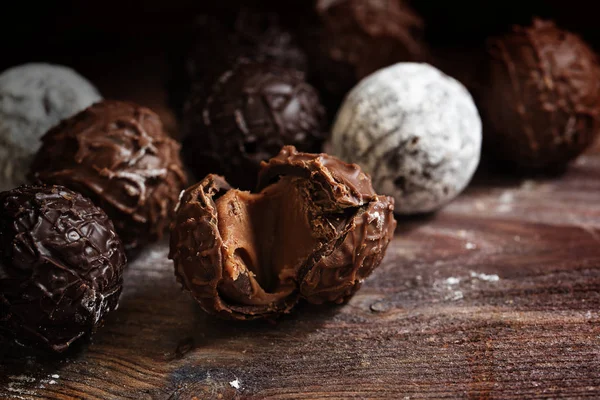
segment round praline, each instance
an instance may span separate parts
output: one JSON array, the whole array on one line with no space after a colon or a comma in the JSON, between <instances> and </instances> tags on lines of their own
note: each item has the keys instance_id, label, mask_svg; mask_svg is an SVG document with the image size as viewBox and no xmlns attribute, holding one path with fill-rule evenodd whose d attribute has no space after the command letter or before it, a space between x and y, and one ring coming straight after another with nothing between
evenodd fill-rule
<instances>
[{"instance_id":1,"label":"round praline","mask_svg":"<svg viewBox=\"0 0 600 400\"><path fill-rule=\"evenodd\" d=\"M359 83L348 95L338 115L332 131L331 153L346 161L357 163L372 176L374 188L380 193L392 196L396 199L396 212L402 214L415 214L435 211L450 201L464 189L471 179L479 163L482 138L482 124L472 97L462 84L428 64L414 63L400 63L374 73Z\"/></svg>"},{"instance_id":2,"label":"round praline","mask_svg":"<svg viewBox=\"0 0 600 400\"><path fill-rule=\"evenodd\" d=\"M94 332L102 323L107 314L116 309L122 288L122 273L127 261L123 245L106 213L80 194L59 186L22 186L12 190L0 193L0 333L22 344L32 345L62 353L75 341Z\"/></svg>"},{"instance_id":3,"label":"round praline","mask_svg":"<svg viewBox=\"0 0 600 400\"><path fill-rule=\"evenodd\" d=\"M424 60L428 52L426 46L422 40L423 32L423 20L407 5L405 0L317 0L316 9L320 21L313 38L315 42L310 44L309 49L313 54L318 83L332 99L341 102L345 94L363 78L380 69L399 62Z\"/></svg>"},{"instance_id":4,"label":"round praline","mask_svg":"<svg viewBox=\"0 0 600 400\"><path fill-rule=\"evenodd\" d=\"M553 22L535 19L530 27L515 26L512 32L500 37L493 38L488 41L489 61L487 84L482 86L478 96L484 121L484 137L486 149L501 160L515 167L526 170L559 170L585 150L596 138L600 129L600 68L597 55L578 35L557 28Z\"/></svg>"},{"instance_id":5,"label":"round praline","mask_svg":"<svg viewBox=\"0 0 600 400\"><path fill-rule=\"evenodd\" d=\"M291 311L300 299L316 304L345 302L357 292L364 281L382 261L396 226L392 197L376 195L369 178L356 164L347 164L327 154L300 153L293 146L285 146L277 156L262 164L256 192L235 190L222 177L212 174L183 192L171 230L170 258L174 260L175 274L184 289L190 292L206 312L226 318L242 320L271 319Z\"/></svg>"},{"instance_id":6,"label":"round praline","mask_svg":"<svg viewBox=\"0 0 600 400\"><path fill-rule=\"evenodd\" d=\"M275 156L283 145L296 145L300 151L319 152L326 135L326 118L316 90L305 81L303 73L269 63L240 61L232 69L225 72L206 90L199 89L192 94L185 110L183 124L183 156L191 171L200 179L210 173L223 174L232 185L245 189L252 189L255 185L260 162Z\"/></svg>"},{"instance_id":7,"label":"round praline","mask_svg":"<svg viewBox=\"0 0 600 400\"><path fill-rule=\"evenodd\" d=\"M8 190L26 182L26 174L35 155L41 144L40 139L48 130L64 119L73 115L101 99L97 89L88 81L69 67L40 63L30 63L13 67L0 74L0 190Z\"/></svg>"},{"instance_id":8,"label":"round praline","mask_svg":"<svg viewBox=\"0 0 600 400\"><path fill-rule=\"evenodd\" d=\"M117 101L103 101L62 122L43 137L43 144L34 161L31 172L32 179L46 183L66 186L87 196L99 206L103 208L114 222L118 232L129 251L135 250L148 243L159 239L169 224L180 192L187 184L179 154L180 145L166 133L158 115L149 109L133 103Z\"/></svg>"}]
</instances>

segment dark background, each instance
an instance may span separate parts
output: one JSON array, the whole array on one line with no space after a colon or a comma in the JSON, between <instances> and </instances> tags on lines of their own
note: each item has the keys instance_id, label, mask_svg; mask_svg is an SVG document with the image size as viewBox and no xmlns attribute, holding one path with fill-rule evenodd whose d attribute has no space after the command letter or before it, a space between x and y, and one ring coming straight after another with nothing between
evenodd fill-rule
<instances>
[{"instance_id":1,"label":"dark background","mask_svg":"<svg viewBox=\"0 0 600 400\"><path fill-rule=\"evenodd\" d=\"M2 56L0 63L2 69L22 62L42 60L76 65L87 58L106 57L110 58L121 52L139 52L140 48L149 47L158 52L168 50L173 51L186 37L195 15L202 12L219 13L236 8L234 0L221 0L214 2L191 0L173 0L125 1L107 0L99 2L87 1L20 2L4 8L0 32L2 39ZM513 23L527 24L535 16L555 19L560 26L578 32L593 45L597 45L596 14L589 6L590 2L582 0L560 1L556 0L508 1L461 1L421 0L412 2L412 6L423 16L426 24L426 39L433 46L445 46L468 45L479 43L487 37L508 30ZM283 1L256 0L242 3L289 11L297 20L299 14L291 9L296 7L310 9L311 0Z\"/></svg>"},{"instance_id":2,"label":"dark background","mask_svg":"<svg viewBox=\"0 0 600 400\"><path fill-rule=\"evenodd\" d=\"M47 62L67 65L75 69L97 85L104 97L135 101L156 110L175 136L177 132L175 117L169 106L169 85L177 79L177 72L193 37L192 30L195 17L199 14L229 15L242 3L247 6L277 10L286 16L290 25L302 30L315 16L311 13L313 0L224 0L214 1L187 0L83 1L66 1L22 2L3 5L0 33L1 42L0 71L12 66L28 62ZM443 59L443 64L436 65L469 86L468 78L473 69L471 61L475 54L480 54L487 37L508 31L513 24L529 24L534 16L554 19L559 26L581 34L596 49L600 44L600 34L596 29L596 15L585 0L560 1L556 0L462 1L420 0L410 3L425 20L425 39L435 54ZM121 89L124 85L129 88L125 96Z\"/></svg>"}]
</instances>

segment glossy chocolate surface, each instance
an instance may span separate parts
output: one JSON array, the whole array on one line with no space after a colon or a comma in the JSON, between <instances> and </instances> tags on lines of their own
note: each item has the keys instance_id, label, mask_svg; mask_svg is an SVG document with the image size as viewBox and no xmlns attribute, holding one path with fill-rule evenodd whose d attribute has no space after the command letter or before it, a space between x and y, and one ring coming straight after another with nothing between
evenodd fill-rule
<instances>
[{"instance_id":1,"label":"glossy chocolate surface","mask_svg":"<svg viewBox=\"0 0 600 400\"><path fill-rule=\"evenodd\" d=\"M380 263L397 224L393 217L394 203L392 198L376 195L368 178L357 165L347 164L325 154L299 153L293 146L285 146L278 156L262 164L257 193L233 190L222 177L210 175L184 192L179 203L176 219L172 226L170 257L175 263L175 273L179 281L196 299L205 311L227 318L236 319L272 318L290 311L301 298L313 303L344 302L359 289L363 281Z\"/></svg>"},{"instance_id":2,"label":"glossy chocolate surface","mask_svg":"<svg viewBox=\"0 0 600 400\"><path fill-rule=\"evenodd\" d=\"M184 138L183 145L183 158L198 180L210 173L224 175L233 186L245 189L254 188L261 161L267 160L276 155L283 145L296 145L301 151L319 152L326 135L326 124L325 113L315 89L304 81L303 75L297 71L267 63L241 62L230 70L224 72L208 91L199 90L192 94L184 116L183 125Z\"/></svg>"},{"instance_id":3,"label":"glossy chocolate surface","mask_svg":"<svg viewBox=\"0 0 600 400\"><path fill-rule=\"evenodd\" d=\"M116 309L122 286L122 274L126 261L123 245L106 213L80 194L59 186L23 186L0 194L0 333L13 339L20 344L33 344L58 352L64 351L76 340L95 331L101 324L107 313Z\"/></svg>"},{"instance_id":4,"label":"glossy chocolate surface","mask_svg":"<svg viewBox=\"0 0 600 400\"><path fill-rule=\"evenodd\" d=\"M158 116L150 110L132 103L113 101L103 101L92 106L50 130L43 138L43 144L35 159L32 169L32 177L45 183L63 185L84 194L107 212L128 249L134 249L160 238L170 222L179 194L186 184L186 179L179 156L180 145L167 135Z\"/></svg>"}]
</instances>

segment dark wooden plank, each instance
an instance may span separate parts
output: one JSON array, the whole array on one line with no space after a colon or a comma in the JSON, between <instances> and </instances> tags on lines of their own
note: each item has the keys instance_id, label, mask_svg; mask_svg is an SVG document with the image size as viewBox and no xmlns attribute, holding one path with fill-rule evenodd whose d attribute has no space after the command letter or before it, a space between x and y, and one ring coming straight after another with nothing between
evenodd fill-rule
<instances>
[{"instance_id":1,"label":"dark wooden plank","mask_svg":"<svg viewBox=\"0 0 600 400\"><path fill-rule=\"evenodd\" d=\"M119 310L111 316L89 345L82 345L63 358L36 357L14 349L0 346L0 398L5 399L222 399L236 398L307 399L359 398L600 398L600 161L598 147L577 161L562 177L526 179L480 174L465 194L435 216L400 220L397 234L381 267L366 281L364 287L346 306L304 306L275 324L223 322L206 316L175 282L166 241L149 248L127 269L125 288ZM124 97L153 107L169 119L160 79L165 69L159 58L145 60L150 69L136 76L134 67L113 76L90 69L88 73L110 97ZM172 118L168 125L175 131Z\"/></svg>"},{"instance_id":2,"label":"dark wooden plank","mask_svg":"<svg viewBox=\"0 0 600 400\"><path fill-rule=\"evenodd\" d=\"M275 324L222 322L205 316L175 282L164 242L149 249L129 267L120 308L89 345L64 360L41 360L7 352L0 367L0 397L15 398L196 398L411 398L494 397L511 398L600 397L600 240L595 230L600 228L598 170L589 171L587 162L575 165L565 176L542 182L527 181L487 188L476 185L439 215L424 219L402 221L385 261L348 305L337 307L304 306ZM597 166L599 156L589 155L585 160ZM513 196L508 210L507 193Z\"/></svg>"}]
</instances>

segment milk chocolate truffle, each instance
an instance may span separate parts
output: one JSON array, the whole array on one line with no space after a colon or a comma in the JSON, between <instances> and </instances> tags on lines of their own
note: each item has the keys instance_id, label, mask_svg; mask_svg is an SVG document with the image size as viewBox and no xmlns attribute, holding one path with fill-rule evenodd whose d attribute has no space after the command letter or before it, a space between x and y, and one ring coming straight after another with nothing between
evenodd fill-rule
<instances>
[{"instance_id":1,"label":"milk chocolate truffle","mask_svg":"<svg viewBox=\"0 0 600 400\"><path fill-rule=\"evenodd\" d=\"M257 191L253 193L232 189L222 177L210 175L183 193L171 231L170 258L174 260L176 278L196 299L205 311L226 318L243 320L274 317L289 312L301 297L316 305L327 302L340 303L350 298L360 287L362 282L381 262L396 225L393 215L393 199L375 194L368 176L356 165L346 164L333 157L323 154L298 153L294 147L285 146L277 156L261 165Z\"/></svg>"},{"instance_id":2,"label":"milk chocolate truffle","mask_svg":"<svg viewBox=\"0 0 600 400\"><path fill-rule=\"evenodd\" d=\"M183 146L184 160L198 179L210 173L225 175L234 186L246 189L254 188L260 163L276 155L284 144L295 145L302 151L319 152L326 135L326 124L325 113L315 89L305 82L302 73L267 63L240 62L217 79L208 92L198 90L192 94L184 115L183 126L184 137Z\"/></svg>"},{"instance_id":3,"label":"milk chocolate truffle","mask_svg":"<svg viewBox=\"0 0 600 400\"><path fill-rule=\"evenodd\" d=\"M477 109L471 96L462 84L428 64L412 63L399 63L375 73L361 81L348 95L338 115L333 128L331 142L331 153L345 161L358 163L372 177L375 191L395 197L396 212L403 214L415 214L435 211L450 201L464 189L471 179L479 163L482 138L482 125Z\"/></svg>"},{"instance_id":4,"label":"milk chocolate truffle","mask_svg":"<svg viewBox=\"0 0 600 400\"><path fill-rule=\"evenodd\" d=\"M87 196L99 206L103 208L114 222L117 230L129 251L160 238L170 222L179 194L187 183L179 156L180 145L166 134L158 116L150 110L132 103L113 101L103 101L92 106L49 131L43 138L43 144L35 159L32 169L32 176L42 182L66 186Z\"/></svg>"},{"instance_id":5,"label":"milk chocolate truffle","mask_svg":"<svg viewBox=\"0 0 600 400\"><path fill-rule=\"evenodd\" d=\"M421 40L423 25L421 18L410 9L405 0L317 0L316 6L321 22L317 40L313 45L319 50L316 60L317 68L321 83L327 91L340 99L361 79L381 68L403 61L418 61L425 57L426 50Z\"/></svg>"},{"instance_id":6,"label":"milk chocolate truffle","mask_svg":"<svg viewBox=\"0 0 600 400\"><path fill-rule=\"evenodd\" d=\"M62 353L75 341L95 331L101 324L105 316L117 307L122 287L122 274L126 261L123 245L106 213L80 194L59 186L23 186L0 194L0 333L22 344L32 345Z\"/></svg>"},{"instance_id":7,"label":"milk chocolate truffle","mask_svg":"<svg viewBox=\"0 0 600 400\"><path fill-rule=\"evenodd\" d=\"M485 138L488 147L500 157L519 167L527 169L559 169L582 152L596 137L599 129L600 107L600 69L596 54L576 35L557 28L552 22L535 19L532 25L527 27L516 26L510 34L489 40L489 80L481 95L481 106L485 121Z\"/></svg>"},{"instance_id":8,"label":"milk chocolate truffle","mask_svg":"<svg viewBox=\"0 0 600 400\"><path fill-rule=\"evenodd\" d=\"M39 140L48 130L64 119L73 115L101 99L97 89L89 82L69 67L39 63L30 63L11 68L0 74L0 191L11 189L25 182L25 177L36 152L41 144Z\"/></svg>"}]
</instances>

